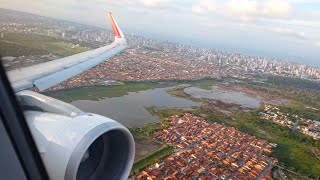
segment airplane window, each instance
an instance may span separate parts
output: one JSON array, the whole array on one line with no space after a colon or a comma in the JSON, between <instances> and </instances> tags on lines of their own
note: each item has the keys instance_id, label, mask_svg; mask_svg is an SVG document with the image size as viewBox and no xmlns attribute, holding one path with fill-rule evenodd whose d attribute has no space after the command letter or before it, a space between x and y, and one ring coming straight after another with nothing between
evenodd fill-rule
<instances>
[{"instance_id":1,"label":"airplane window","mask_svg":"<svg viewBox=\"0 0 320 180\"><path fill-rule=\"evenodd\" d=\"M16 24L8 24L4 23L4 29L8 28L6 32L1 32L2 44L1 43L2 53L6 55L2 60L6 69L8 78L11 84L6 86L9 91L12 87L19 105L22 110L24 115L23 123L28 124L24 128L30 133L36 146L37 151L41 154L42 161L48 174L50 179L64 179L68 180L79 179L125 179L129 177L134 158L135 146L133 137L130 131L120 123L107 117L96 114L84 112L71 104L46 95L56 91L53 91L67 80L91 68L120 53L125 50L127 46L127 41L111 12L107 14L113 31L114 40L110 43L95 49L87 48L72 43L77 41L59 39L35 33L17 33L10 28ZM37 20L35 24L29 21L27 26L32 28L38 23L43 21L41 17L36 17ZM17 20L14 15L3 21L7 22L14 21L20 22L21 19ZM55 26L60 21L55 21L49 26ZM54 54L50 51L54 49L58 50ZM9 9L2 12L7 12L12 13ZM16 56L7 56L12 53ZM18 48L17 52L12 46ZM67 24L68 27L75 23ZM18 41L23 43L12 43ZM44 26L48 26L47 21ZM4 80L7 77L3 75Z\"/></svg>"},{"instance_id":2,"label":"airplane window","mask_svg":"<svg viewBox=\"0 0 320 180\"><path fill-rule=\"evenodd\" d=\"M0 166L0 171L1 177L3 177L5 179L22 179L20 180L26 179L24 172L16 156L17 155L13 153L14 151L12 147L12 145L9 140L9 138L5 133L6 131L2 124L2 123L0 125L0 132L1 134L0 139L1 137L0 141L3 146L1 147L7 147L5 148L1 148L0 153L1 160L8 163L5 164L1 163ZM0 117L1 122L2 122L2 120Z\"/></svg>"},{"instance_id":3,"label":"airplane window","mask_svg":"<svg viewBox=\"0 0 320 180\"><path fill-rule=\"evenodd\" d=\"M0 58L0 97L1 101L0 108L0 139L3 146L0 150L0 155L2 162L0 165L1 168L0 173L1 177L5 179L29 179L42 180L48 179L47 175L34 142L22 113L21 109L20 109L5 73L4 69L1 63L1 56Z\"/></svg>"}]
</instances>

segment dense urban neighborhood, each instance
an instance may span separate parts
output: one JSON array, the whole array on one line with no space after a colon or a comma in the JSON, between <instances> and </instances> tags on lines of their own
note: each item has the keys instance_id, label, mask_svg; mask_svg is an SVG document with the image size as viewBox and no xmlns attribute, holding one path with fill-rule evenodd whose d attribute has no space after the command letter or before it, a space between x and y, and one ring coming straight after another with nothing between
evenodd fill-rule
<instances>
[{"instance_id":1,"label":"dense urban neighborhood","mask_svg":"<svg viewBox=\"0 0 320 180\"><path fill-rule=\"evenodd\" d=\"M126 52L119 55L84 73L53 88L58 89L82 86L99 85L103 85L105 81L110 79L119 80L132 80L136 81L155 80L182 79L197 79L205 77L232 77L242 79L255 79L264 75L276 75L290 77L296 77L316 81L320 81L320 69L315 67L262 57L249 56L244 54L197 47L164 41L156 40L130 34L125 34L130 47ZM111 32L103 28L100 28L47 18L30 14L20 17L19 13L6 10L1 10L0 31L1 35L0 40L6 43L13 43L5 37L12 35L12 33L19 33L50 37L68 42L66 46L83 51L100 47L109 44L113 41L113 36ZM27 55L15 57L5 57L5 65L8 69L17 68L16 63L21 61L25 62L19 66L34 64L37 62L45 61L64 56L63 53L54 54L46 53L41 51L42 55Z\"/></svg>"},{"instance_id":2,"label":"dense urban neighborhood","mask_svg":"<svg viewBox=\"0 0 320 180\"><path fill-rule=\"evenodd\" d=\"M149 167L136 176L136 179L191 179L191 177L202 179L253 179L271 179L271 169L273 165L278 160L267 156L272 152L272 148L278 145L254 137L238 131L234 128L219 124L210 124L202 118L190 114L186 114L181 118L174 116L166 120L170 122L171 127L155 133L154 137L166 140L165 142L175 147L175 153L162 161L155 164Z\"/></svg>"}]
</instances>

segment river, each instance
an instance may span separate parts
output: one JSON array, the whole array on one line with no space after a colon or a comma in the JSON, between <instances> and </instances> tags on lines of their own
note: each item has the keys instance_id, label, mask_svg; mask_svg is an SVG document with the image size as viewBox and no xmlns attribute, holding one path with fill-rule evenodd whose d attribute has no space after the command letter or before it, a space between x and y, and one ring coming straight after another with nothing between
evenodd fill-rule
<instances>
[{"instance_id":1,"label":"river","mask_svg":"<svg viewBox=\"0 0 320 180\"><path fill-rule=\"evenodd\" d=\"M238 104L246 108L252 108L250 109L259 108L261 99L261 97L252 97L242 92L230 91L221 90L218 86L212 86L212 90L206 90L196 87L189 87L184 90L184 92L191 96L195 98L201 98L219 100L226 103Z\"/></svg>"},{"instance_id":2,"label":"river","mask_svg":"<svg viewBox=\"0 0 320 180\"><path fill-rule=\"evenodd\" d=\"M105 98L101 100L97 101L85 100L78 100L71 103L72 104L84 111L90 112L106 116L115 120L126 126L142 126L146 124L155 122L159 122L159 117L151 114L145 107L155 106L161 108L185 108L195 106L199 106L201 103L191 101L186 99L175 97L167 93L170 88L158 88L156 89L151 89L143 91L135 92L130 92L126 95L119 97Z\"/></svg>"},{"instance_id":3,"label":"river","mask_svg":"<svg viewBox=\"0 0 320 180\"><path fill-rule=\"evenodd\" d=\"M126 95L119 97L104 98L98 101L86 100L81 100L73 101L72 104L84 111L90 112L106 116L115 120L126 126L142 126L149 123L159 122L159 117L151 114L145 107L170 108L186 108L194 106L200 106L201 103L173 96L167 93L167 91L175 87L170 87L168 88L158 88L135 92L130 92ZM221 100L226 103L238 104L246 108L258 108L260 104L260 98L251 97L242 92L220 90L218 86L213 86L211 90L206 90L196 87L189 87L185 89L185 92L195 98L201 98Z\"/></svg>"}]
</instances>

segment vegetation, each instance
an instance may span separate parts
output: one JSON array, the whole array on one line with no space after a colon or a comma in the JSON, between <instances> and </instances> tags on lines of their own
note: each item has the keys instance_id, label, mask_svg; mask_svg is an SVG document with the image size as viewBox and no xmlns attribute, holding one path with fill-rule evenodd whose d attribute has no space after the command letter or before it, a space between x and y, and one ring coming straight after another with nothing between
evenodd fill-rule
<instances>
[{"instance_id":1,"label":"vegetation","mask_svg":"<svg viewBox=\"0 0 320 180\"><path fill-rule=\"evenodd\" d=\"M251 112L247 113L239 113L233 116L235 117L230 117L226 115L218 115L211 113L205 112L207 113L200 112L195 109L192 111L188 111L176 109L170 109L166 110L162 109L163 110L156 110L155 113L163 118L169 117L173 115L182 115L186 112L195 113L196 115L205 117L208 120L212 122L222 123L231 126L236 127L240 131L245 132L258 137L278 144L278 146L272 155L280 160L280 162L283 162L286 167L299 173L311 177L315 177L319 176L320 165L318 160L315 155L312 151L320 148L320 143L307 136L296 132L294 133L290 132L288 127L281 126L276 124L269 121L261 120L258 115L256 111ZM236 118L236 120L232 119Z\"/></svg>"},{"instance_id":2,"label":"vegetation","mask_svg":"<svg viewBox=\"0 0 320 180\"><path fill-rule=\"evenodd\" d=\"M142 127L129 127L130 132L132 133L135 138L136 141L138 136L138 140L143 140L147 138L150 138L153 133L155 132L169 127L169 123L165 120L173 115L177 115L182 116L186 111L187 110L177 109L157 109L153 107L146 107L148 111L152 112L154 114L158 115L161 119L161 123L151 123L146 125ZM173 154L175 152L174 151L173 147L166 145L165 144L162 148L150 154L135 162L131 171L131 175L133 175L141 171L146 168L146 167L156 163L165 158ZM153 141L156 141L160 143L164 143L163 139L153 139ZM194 112L194 110L191 110L187 112Z\"/></svg>"},{"instance_id":3,"label":"vegetation","mask_svg":"<svg viewBox=\"0 0 320 180\"><path fill-rule=\"evenodd\" d=\"M281 170L281 172L283 172L287 177L287 179L292 180L290 179L295 180L310 180L310 179L304 176L299 175L297 174L291 173L285 170Z\"/></svg>"},{"instance_id":4,"label":"vegetation","mask_svg":"<svg viewBox=\"0 0 320 180\"><path fill-rule=\"evenodd\" d=\"M149 124L143 127L135 127L129 129L134 133L138 133L144 136L148 137L156 131L160 130L169 126L165 119L173 115L177 115L181 116L186 112L192 113L196 115L201 116L212 122L224 123L229 126L233 126L239 130L269 141L279 144L272 155L277 158L289 169L312 178L317 178L320 174L320 160L316 157L319 152L320 142L315 140L296 131L292 132L287 127L278 125L272 122L260 119L257 111L253 111L245 113L241 112L231 116L223 115L219 115L203 110L206 108L172 109L160 109L152 107L146 107L152 114L156 114L162 119L161 124ZM121 96L126 94L132 92L154 88L158 88L188 84L195 86L209 87L218 80L206 79L192 81L175 81L153 82L125 82L124 86L90 87L90 92L81 88L77 88L55 92L48 92L55 97L69 101L75 100L80 97L83 99L91 99L96 100L105 97ZM316 90L312 91L308 91L300 90L290 84L272 83L271 80L267 83L247 82L241 85L246 85L257 90L275 94L281 97L289 97L301 101L304 103L310 103L314 105L320 105L320 96ZM174 153L171 147L165 147L136 162L133 167L132 174L138 172L148 166ZM293 106L289 107L282 107L282 111L295 114L312 119L319 119L319 111L311 109L306 110L300 106ZM179 88L169 91L169 93L179 97L187 97L182 88Z\"/></svg>"},{"instance_id":5,"label":"vegetation","mask_svg":"<svg viewBox=\"0 0 320 180\"><path fill-rule=\"evenodd\" d=\"M185 90L186 86L179 86L179 87L172 89L166 92L169 94L177 97L178 97L193 101L200 102L204 100L194 98L192 97L188 94L184 92L184 88Z\"/></svg>"},{"instance_id":6,"label":"vegetation","mask_svg":"<svg viewBox=\"0 0 320 180\"><path fill-rule=\"evenodd\" d=\"M0 51L2 56L11 56L34 55L42 55L51 53L62 56L67 56L79 53L88 50L88 49L79 46L75 46L70 43L64 42L61 40L50 37L39 35L26 34L14 33L5 33L4 38L0 38Z\"/></svg>"},{"instance_id":7,"label":"vegetation","mask_svg":"<svg viewBox=\"0 0 320 180\"><path fill-rule=\"evenodd\" d=\"M164 147L150 154L139 160L134 163L131 171L131 175L133 175L137 173L146 168L146 167L156 163L157 162L161 161L160 160L165 158L173 154L174 152L173 147L169 146L164 146Z\"/></svg>"},{"instance_id":8,"label":"vegetation","mask_svg":"<svg viewBox=\"0 0 320 180\"><path fill-rule=\"evenodd\" d=\"M302 106L306 105L313 106L319 109L320 107L320 84L318 83L307 80L299 79L285 77L269 76L265 83L249 81L249 80L236 83L251 89L273 95L274 96L281 97L296 101L296 105Z\"/></svg>"},{"instance_id":9,"label":"vegetation","mask_svg":"<svg viewBox=\"0 0 320 180\"><path fill-rule=\"evenodd\" d=\"M80 87L56 91L52 91L44 92L46 95L65 101L69 102L77 100L98 100L107 97L119 97L127 94L130 92L135 92L149 89L158 88L162 88L167 87L174 86L177 84L175 83L169 82L165 83L151 82L124 82L124 85L110 86L100 86L84 87Z\"/></svg>"},{"instance_id":10,"label":"vegetation","mask_svg":"<svg viewBox=\"0 0 320 180\"><path fill-rule=\"evenodd\" d=\"M320 112L319 110L309 109L297 106L291 106L285 107L287 106L281 106L280 109L283 113L284 112L291 114L298 115L300 117L302 117L308 119L316 120L320 120Z\"/></svg>"},{"instance_id":11,"label":"vegetation","mask_svg":"<svg viewBox=\"0 0 320 180\"><path fill-rule=\"evenodd\" d=\"M133 175L139 172L144 169L148 166L155 163L160 161L160 160L165 158L173 154L173 148L167 145L164 145L163 147L140 159L135 162L134 163L131 171L131 175ZM141 127L129 127L130 132L133 134L135 141L144 141L149 140L151 139L151 135L156 131L162 130L163 126L159 123L151 123ZM160 139L158 140L153 139L153 141L158 141L158 143L165 144Z\"/></svg>"},{"instance_id":12,"label":"vegetation","mask_svg":"<svg viewBox=\"0 0 320 180\"><path fill-rule=\"evenodd\" d=\"M173 79L169 80L161 80L161 83L162 82L168 82L177 83L177 85L184 85L197 86L203 88L211 89L212 85L213 85L219 82L222 82L222 80L209 77L205 77L200 79L186 80L177 80ZM160 80L155 81L158 82L159 82Z\"/></svg>"},{"instance_id":13,"label":"vegetation","mask_svg":"<svg viewBox=\"0 0 320 180\"><path fill-rule=\"evenodd\" d=\"M163 129L162 124L158 123L151 123L144 126L140 127L130 127L129 129L132 133L136 133L149 137L155 132Z\"/></svg>"},{"instance_id":14,"label":"vegetation","mask_svg":"<svg viewBox=\"0 0 320 180\"><path fill-rule=\"evenodd\" d=\"M277 76L269 76L266 82L267 83L272 84L278 86L282 86L295 88L300 89L309 90L320 91L320 83L315 82L307 80L306 80L299 78L293 78Z\"/></svg>"},{"instance_id":15,"label":"vegetation","mask_svg":"<svg viewBox=\"0 0 320 180\"><path fill-rule=\"evenodd\" d=\"M130 132L132 133L136 142L143 141L151 140L164 145L163 146L163 147L140 159L135 162L131 171L131 175L133 175L139 172L144 169L148 166L155 163L160 161L160 160L165 158L173 154L173 148L167 145L165 145L163 140L161 139L156 139L152 138L152 134L157 131L161 130L164 128L163 124L157 123L151 123L141 127L129 127Z\"/></svg>"},{"instance_id":16,"label":"vegetation","mask_svg":"<svg viewBox=\"0 0 320 180\"><path fill-rule=\"evenodd\" d=\"M231 116L223 115L219 115L205 111L201 108L196 108L188 110L180 109L164 109L148 108L151 109L155 115L156 114L162 118L167 118L173 115L182 115L186 112L192 113L198 116L201 116L210 121L235 127L240 131L244 132L277 144L279 144L272 155L277 158L289 169L297 172L303 175L313 178L320 176L320 159L317 159L317 154L320 147L320 140L315 140L310 137L297 132L291 132L288 127L278 125L270 121L259 119L258 110L245 113L241 112Z\"/></svg>"},{"instance_id":17,"label":"vegetation","mask_svg":"<svg viewBox=\"0 0 320 180\"><path fill-rule=\"evenodd\" d=\"M296 131L292 132L288 127L278 125L272 122L260 119L258 114L258 110L246 113L241 112L231 116L223 115L219 115L205 111L202 106L197 113L212 122L222 123L236 128L241 131L278 144L278 145L272 155L277 158L289 169L312 178L316 178L320 176L320 160L318 157L320 146L320 141L312 139L311 137L304 135ZM267 81L267 84L250 82L245 82L248 87L278 95L280 97L285 97L299 101L301 101L304 105L309 103L313 105L319 105L320 100L319 89L320 91L319 84L305 80L300 80L289 78L270 77ZM301 105L299 106L281 107L281 111L307 118L316 120L320 118L320 111L313 109L307 109ZM181 97L185 95L180 92L173 91L176 95ZM303 89L305 90L297 89L301 86L305 86L309 90Z\"/></svg>"},{"instance_id":18,"label":"vegetation","mask_svg":"<svg viewBox=\"0 0 320 180\"><path fill-rule=\"evenodd\" d=\"M150 138L146 136L142 133L139 131L137 131L136 127L128 127L128 129L132 134L134 138L135 142L141 142L150 140Z\"/></svg>"},{"instance_id":19,"label":"vegetation","mask_svg":"<svg viewBox=\"0 0 320 180\"><path fill-rule=\"evenodd\" d=\"M198 110L197 107L195 107L180 109L176 108L172 109L161 109L153 107L147 107L147 110L154 115L160 116L161 122L165 120L165 119L175 115L181 116L180 117L184 115L184 113L187 113L198 114Z\"/></svg>"},{"instance_id":20,"label":"vegetation","mask_svg":"<svg viewBox=\"0 0 320 180\"><path fill-rule=\"evenodd\" d=\"M201 116L212 122L223 123L227 125L235 127L241 131L278 144L272 155L281 161L289 169L312 178L318 178L320 175L320 161L317 156L320 152L320 141L304 135L296 131L292 132L287 127L278 125L272 122L260 119L257 111L253 111L246 113L241 112L236 114L231 117L224 115L219 115L205 111L201 108L179 109L157 109L153 107L147 107L150 113L156 114L162 119L161 123L149 124L142 127L133 127L129 128L133 135L140 140L148 139L153 133L169 126L168 121L163 120L173 115L181 116L186 112ZM197 80L178 80L147 82L124 82L124 85L110 86L83 87L51 92L44 92L44 94L69 102L81 99L92 100L98 100L105 97L116 97L125 95L129 92L135 92L155 88L161 88L187 84L205 89L211 90L212 85L221 81L210 78L204 78ZM88 50L87 49L50 37L36 35L13 33L6 33L4 37L0 39L0 51L3 56L42 55L51 53L62 56L67 56L81 52ZM320 108L320 84L318 83L298 78L291 78L275 76L269 76L264 83L248 81L240 82L240 84L256 90L298 101L315 107ZM134 163L131 174L135 174L146 167L159 161L173 154L173 148L169 146L165 146L160 149L139 160ZM310 119L320 119L320 112L316 110L303 108L300 106L292 106L288 107L281 107L281 111L286 112ZM191 99L183 90L184 86L169 91L169 93L175 96ZM144 49L162 51L161 49L157 49L146 47Z\"/></svg>"},{"instance_id":21,"label":"vegetation","mask_svg":"<svg viewBox=\"0 0 320 180\"><path fill-rule=\"evenodd\" d=\"M217 82L222 82L222 80L216 79L210 77L206 77L201 79L195 80L186 80L180 81L180 84L188 84L192 86L198 86L200 88L207 90L212 90L212 87L213 85L219 83Z\"/></svg>"},{"instance_id":22,"label":"vegetation","mask_svg":"<svg viewBox=\"0 0 320 180\"><path fill-rule=\"evenodd\" d=\"M134 82L128 81L124 82L123 81L124 85L110 86L99 86L83 87L79 87L68 89L61 90L57 91L52 91L44 92L44 94L53 97L67 102L71 102L77 100L98 100L107 97L119 97L127 94L130 92L135 92L149 89L160 88L170 87L179 85L184 84L203 85L214 82L217 80L206 78L205 79L195 80L182 80L162 81Z\"/></svg>"},{"instance_id":23,"label":"vegetation","mask_svg":"<svg viewBox=\"0 0 320 180\"><path fill-rule=\"evenodd\" d=\"M219 115L211 113L207 113L209 114L205 114L204 117L206 119L214 123L224 124L226 123L230 124L230 122L231 118L229 116L225 115Z\"/></svg>"},{"instance_id":24,"label":"vegetation","mask_svg":"<svg viewBox=\"0 0 320 180\"><path fill-rule=\"evenodd\" d=\"M209 120L213 122L224 123L231 126L235 127L239 130L269 141L278 144L277 148L275 150L272 155L280 160L280 162L283 162L286 167L299 173L310 177L315 178L320 175L320 162L313 153L312 149L320 149L320 142L315 140L310 137L297 132L291 132L287 127L278 125L272 122L260 119L257 111L246 113L237 113L233 118L237 119L232 121L230 117L222 116L211 114L207 114L206 117Z\"/></svg>"},{"instance_id":25,"label":"vegetation","mask_svg":"<svg viewBox=\"0 0 320 180\"><path fill-rule=\"evenodd\" d=\"M189 97L189 95L184 92L184 88L186 87L177 87L179 88L175 88L168 91L168 93L174 96L180 97L188 99Z\"/></svg>"}]
</instances>

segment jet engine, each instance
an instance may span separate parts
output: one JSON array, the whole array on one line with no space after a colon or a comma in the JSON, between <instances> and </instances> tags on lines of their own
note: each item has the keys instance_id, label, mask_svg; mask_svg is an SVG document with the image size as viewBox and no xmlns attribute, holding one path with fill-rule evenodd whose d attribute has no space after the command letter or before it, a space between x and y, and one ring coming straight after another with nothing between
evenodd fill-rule
<instances>
[{"instance_id":1,"label":"jet engine","mask_svg":"<svg viewBox=\"0 0 320 180\"><path fill-rule=\"evenodd\" d=\"M53 180L89 180L122 179L127 179L131 170L134 159L134 141L130 132L123 126L119 123L106 117L95 114L86 113L69 104L31 91L23 91L18 93L18 100L23 108L27 123L33 136L49 176Z\"/></svg>"}]
</instances>

